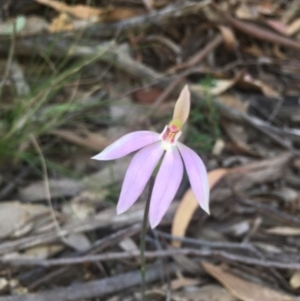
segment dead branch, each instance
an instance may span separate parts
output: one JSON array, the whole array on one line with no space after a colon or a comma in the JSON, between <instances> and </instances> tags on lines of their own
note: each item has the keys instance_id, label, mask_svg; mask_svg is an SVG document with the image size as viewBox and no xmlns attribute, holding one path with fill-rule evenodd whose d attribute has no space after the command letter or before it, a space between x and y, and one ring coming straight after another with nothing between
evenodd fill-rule
<instances>
[{"instance_id":1,"label":"dead branch","mask_svg":"<svg viewBox=\"0 0 300 301\"><path fill-rule=\"evenodd\" d=\"M273 216L274 217L285 222L296 225L300 225L300 220L298 217L294 216L291 215L281 211L267 204L256 202L243 198L237 197L238 200L241 204L253 207L257 209L258 211L266 213Z\"/></svg>"},{"instance_id":2,"label":"dead branch","mask_svg":"<svg viewBox=\"0 0 300 301\"><path fill-rule=\"evenodd\" d=\"M103 250L118 243L122 239L127 238L125 237L130 237L136 234L140 231L140 224L135 224L135 225L115 232L95 242L89 249L85 251L80 253L76 252L70 255L70 257L77 257L89 254L94 254ZM30 285L30 288L33 289L42 284L50 281L59 275L66 273L70 270L70 266L65 266L50 272L44 276L37 279L34 283ZM38 271L40 272L41 267Z\"/></svg>"},{"instance_id":3,"label":"dead branch","mask_svg":"<svg viewBox=\"0 0 300 301\"><path fill-rule=\"evenodd\" d=\"M154 259L164 257L170 257L178 255L186 255L209 258L217 258L229 261L240 262L245 264L282 269L287 269L300 270L300 262L284 262L268 260L262 260L247 256L238 255L221 251L205 249L201 250L189 249L171 249L167 250L164 250L145 252L145 257L148 259ZM70 258L48 259L36 259L14 258L8 258L2 257L0 260L1 263L16 266L41 266L46 267L63 266L97 262L121 260L128 259L137 258L141 255L139 251L134 251L130 252L123 252L109 253L97 255L86 256L79 258Z\"/></svg>"},{"instance_id":4,"label":"dead branch","mask_svg":"<svg viewBox=\"0 0 300 301\"><path fill-rule=\"evenodd\" d=\"M114 293L121 292L129 288L140 285L141 281L139 269L138 270L95 281L91 281L81 284L77 284L64 288L58 288L41 292L34 294L5 297L0 297L0 301L43 301L64 300L73 301L96 297L102 297ZM163 272L159 265L154 265L147 267L146 280L149 283L159 280L162 276ZM168 268L168 272L172 275L176 271L177 267L171 264Z\"/></svg>"},{"instance_id":5,"label":"dead branch","mask_svg":"<svg viewBox=\"0 0 300 301\"><path fill-rule=\"evenodd\" d=\"M274 43L283 46L297 50L300 50L300 43L294 41L279 34L275 33L270 30L265 29L253 24L239 20L224 12L216 5L212 3L212 7L231 25L237 30L254 37L261 40L268 42Z\"/></svg>"},{"instance_id":6,"label":"dead branch","mask_svg":"<svg viewBox=\"0 0 300 301\"><path fill-rule=\"evenodd\" d=\"M112 227L110 226L117 228L139 223L142 221L144 208L144 203L137 203L125 214L116 216L115 212L115 208L105 210L100 213L94 217L89 219L85 221L74 222L67 225L61 228L62 234L67 235L73 233L79 233L101 228ZM44 233L40 235L35 235L14 240L15 241L7 241L0 244L0 254L3 254L23 249L41 244L57 241L59 237L57 233L52 231L53 232ZM168 212L165 218L171 220L178 205L177 202L172 203Z\"/></svg>"},{"instance_id":7,"label":"dead branch","mask_svg":"<svg viewBox=\"0 0 300 301\"><path fill-rule=\"evenodd\" d=\"M244 250L253 251L255 248L252 244L248 243L241 243L218 241L208 241L200 239L196 239L187 237L184 237L174 236L165 232L164 232L157 230L156 231L159 235L163 237L171 240L180 241L190 245L197 246L220 249L242 250Z\"/></svg>"},{"instance_id":8,"label":"dead branch","mask_svg":"<svg viewBox=\"0 0 300 301\"><path fill-rule=\"evenodd\" d=\"M44 33L40 36L22 38L16 40L16 46L21 43L27 48L34 45L35 43L39 44L46 40L53 40L55 45L57 43L64 44L63 40L76 40L76 36L80 33L84 37L88 37L89 41L85 41L86 45L91 45L90 41L92 38L109 39L122 36L129 32L138 31L142 31L148 28L154 24L159 25L169 23L175 20L179 17L187 16L192 14L196 14L212 2L210 0L206 0L199 2L194 2L186 1L182 3L167 6L166 8L159 10L155 10L147 14L122 21L107 24L99 23L76 31L59 34L46 34ZM0 45L0 52L7 54L9 50L9 43L7 43L7 39L2 38ZM19 51L20 54L23 51ZM44 52L48 54L48 51Z\"/></svg>"},{"instance_id":9,"label":"dead branch","mask_svg":"<svg viewBox=\"0 0 300 301\"><path fill-rule=\"evenodd\" d=\"M116 35L121 36L129 32L145 30L154 24L162 24L169 23L173 20L179 17L183 17L192 14L196 14L200 11L205 7L211 3L211 0L205 0L200 2L193 2L185 1L181 3L167 6L166 8L159 10L155 10L147 14L126 20L110 24L99 24L88 27L85 31L85 35L100 38L110 38Z\"/></svg>"}]
</instances>

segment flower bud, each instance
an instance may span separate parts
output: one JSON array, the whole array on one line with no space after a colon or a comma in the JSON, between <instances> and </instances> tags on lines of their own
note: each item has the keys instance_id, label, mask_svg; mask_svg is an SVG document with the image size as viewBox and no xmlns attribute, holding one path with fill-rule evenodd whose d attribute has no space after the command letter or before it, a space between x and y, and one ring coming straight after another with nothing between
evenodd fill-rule
<instances>
[{"instance_id":1,"label":"flower bud","mask_svg":"<svg viewBox=\"0 0 300 301\"><path fill-rule=\"evenodd\" d=\"M179 97L175 105L173 116L173 118L169 125L172 131L172 126L174 129L180 130L188 118L190 110L190 93L189 89L187 85L185 85L181 92Z\"/></svg>"}]
</instances>

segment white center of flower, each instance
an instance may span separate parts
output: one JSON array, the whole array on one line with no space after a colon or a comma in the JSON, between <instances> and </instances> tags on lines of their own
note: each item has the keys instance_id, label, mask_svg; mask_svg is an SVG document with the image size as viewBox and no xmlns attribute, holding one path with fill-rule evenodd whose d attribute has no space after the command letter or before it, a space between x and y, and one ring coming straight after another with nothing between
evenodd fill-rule
<instances>
[{"instance_id":1,"label":"white center of flower","mask_svg":"<svg viewBox=\"0 0 300 301\"><path fill-rule=\"evenodd\" d=\"M164 129L160 136L160 137L162 141L162 148L167 151L168 150L172 147L176 146L178 140L181 135L182 132L178 130L171 126L166 125Z\"/></svg>"}]
</instances>

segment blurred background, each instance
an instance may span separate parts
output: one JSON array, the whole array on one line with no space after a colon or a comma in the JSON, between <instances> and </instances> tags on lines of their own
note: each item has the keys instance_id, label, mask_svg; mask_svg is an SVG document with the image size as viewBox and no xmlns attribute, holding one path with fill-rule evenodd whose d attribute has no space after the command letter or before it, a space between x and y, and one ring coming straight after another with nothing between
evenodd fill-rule
<instances>
[{"instance_id":1,"label":"blurred background","mask_svg":"<svg viewBox=\"0 0 300 301\"><path fill-rule=\"evenodd\" d=\"M0 301L79 300L140 300L139 243L146 191L129 211L117 217L115 208L124 176L132 155L116 161L102 162L89 159L122 135L139 129L161 132L171 119L175 102L183 86L188 83L191 93L192 106L188 123L184 128L181 140L200 155L207 167L211 189L210 216L206 215L195 202L186 174L175 198L159 228L147 232L147 296L148 300L247 301L300 301L300 204L300 3L296 0L218 0L189 1L171 0L65 0L0 0L0 278Z\"/></svg>"}]
</instances>

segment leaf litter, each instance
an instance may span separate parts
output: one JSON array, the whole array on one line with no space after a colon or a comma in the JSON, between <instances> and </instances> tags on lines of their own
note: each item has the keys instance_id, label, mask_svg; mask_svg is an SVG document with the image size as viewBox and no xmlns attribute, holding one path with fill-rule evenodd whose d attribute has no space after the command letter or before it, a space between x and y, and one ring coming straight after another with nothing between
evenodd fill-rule
<instances>
[{"instance_id":1,"label":"leaf litter","mask_svg":"<svg viewBox=\"0 0 300 301\"><path fill-rule=\"evenodd\" d=\"M1 8L0 29L0 68L2 76L0 80L0 238L0 259L3 269L0 280L0 301L35 300L139 300L140 274L138 248L146 194L127 213L117 216L115 210L121 183L131 157L109 164L88 160L95 151L99 151L127 132L143 129L160 132L170 118L171 108L183 84L188 84L192 93L191 118L181 138L202 157L208 170L211 191L210 216L206 216L198 207L187 181L183 182L160 227L147 233L147 298L155 300L244 301L299 300L300 238L300 129L299 80L300 18L298 1L205 1L113 1L113 5L105 1L89 4L83 1L29 0L25 1L4 1ZM28 135L34 135L46 161L48 181L43 173L39 157ZM51 208L47 200L46 186L50 190Z\"/></svg>"}]
</instances>

